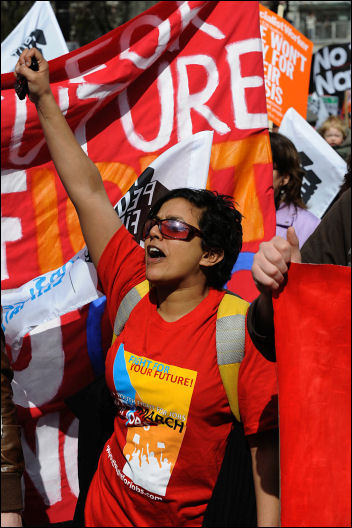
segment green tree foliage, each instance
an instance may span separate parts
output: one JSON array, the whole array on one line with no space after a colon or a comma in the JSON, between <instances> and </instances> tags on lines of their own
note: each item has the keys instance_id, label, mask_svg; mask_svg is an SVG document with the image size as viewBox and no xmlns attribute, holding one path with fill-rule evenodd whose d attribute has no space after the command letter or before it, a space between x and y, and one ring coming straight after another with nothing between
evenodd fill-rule
<instances>
[{"instance_id":1,"label":"green tree foliage","mask_svg":"<svg viewBox=\"0 0 352 528\"><path fill-rule=\"evenodd\" d=\"M77 42L78 46L82 46L96 39L133 18L158 2L154 1L61 1L50 2L53 8L66 41L73 41ZM34 3L33 1L7 1L1 0L1 40L5 39L27 13Z\"/></svg>"}]
</instances>

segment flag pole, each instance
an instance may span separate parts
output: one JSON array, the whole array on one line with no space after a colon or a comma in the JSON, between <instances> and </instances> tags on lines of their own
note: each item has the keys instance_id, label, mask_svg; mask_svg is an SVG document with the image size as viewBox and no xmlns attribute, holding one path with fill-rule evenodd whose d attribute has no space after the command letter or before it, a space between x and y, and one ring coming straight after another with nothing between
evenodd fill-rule
<instances>
[{"instance_id":1,"label":"flag pole","mask_svg":"<svg viewBox=\"0 0 352 528\"><path fill-rule=\"evenodd\" d=\"M345 124L348 128L349 123L348 116L348 94L347 90L345 90L344 95L344 114Z\"/></svg>"},{"instance_id":2,"label":"flag pole","mask_svg":"<svg viewBox=\"0 0 352 528\"><path fill-rule=\"evenodd\" d=\"M281 17L283 17L284 11L284 5L280 3L279 7L278 5L277 15ZM270 132L272 132L273 128L273 124L274 124L272 120L269 120L268 123L268 127Z\"/></svg>"}]
</instances>

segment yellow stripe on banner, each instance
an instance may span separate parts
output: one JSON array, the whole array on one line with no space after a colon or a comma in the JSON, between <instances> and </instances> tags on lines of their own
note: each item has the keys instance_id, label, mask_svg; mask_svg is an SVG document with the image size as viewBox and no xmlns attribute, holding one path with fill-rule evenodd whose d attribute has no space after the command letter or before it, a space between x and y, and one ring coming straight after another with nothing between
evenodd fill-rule
<instances>
[{"instance_id":1,"label":"yellow stripe on banner","mask_svg":"<svg viewBox=\"0 0 352 528\"><path fill-rule=\"evenodd\" d=\"M40 274L53 270L63 265L63 257L58 220L58 212L57 193L55 183L55 174L53 170L47 168L43 169L31 169L32 183L32 198L34 207L37 243L37 251Z\"/></svg>"},{"instance_id":2,"label":"yellow stripe on banner","mask_svg":"<svg viewBox=\"0 0 352 528\"><path fill-rule=\"evenodd\" d=\"M263 238L264 234L264 227L263 218L260 205L257 194L254 169L254 164L267 164L271 162L271 154L268 136L264 134L249 137L242 140L234 141L227 141L213 145L210 163L211 167L214 171L226 169L234 167L234 199L238 204L239 210L244 216L242 221L243 233L243 241L248 242ZM210 188L215 187L210 180Z\"/></svg>"}]
</instances>

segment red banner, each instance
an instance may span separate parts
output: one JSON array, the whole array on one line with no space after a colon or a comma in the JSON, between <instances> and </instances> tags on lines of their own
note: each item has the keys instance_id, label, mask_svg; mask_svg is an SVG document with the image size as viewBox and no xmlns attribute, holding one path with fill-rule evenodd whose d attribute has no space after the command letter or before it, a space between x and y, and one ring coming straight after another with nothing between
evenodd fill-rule
<instances>
[{"instance_id":1,"label":"red banner","mask_svg":"<svg viewBox=\"0 0 352 528\"><path fill-rule=\"evenodd\" d=\"M50 76L53 93L81 145L100 170L111 201L115 204L152 160L175 143L201 130L214 130L214 139L208 181L208 187L234 196L244 217L244 265L239 261L237 269L247 270L238 282L241 294L243 282L251 283L244 296L253 298L257 293L250 276L250 260L260 241L271 237L275 228L275 213L272 200L271 156L266 127L267 122L262 53L257 2L199 2L161 2L123 26L112 31L92 43L50 62ZM6 73L2 78L2 289L14 288L41 274L61 266L84 245L74 209L59 181L49 155L34 106L29 100L19 101L13 89L14 76Z\"/></svg>"},{"instance_id":2,"label":"red banner","mask_svg":"<svg viewBox=\"0 0 352 528\"><path fill-rule=\"evenodd\" d=\"M292 264L288 274L288 282L278 299L274 299L276 352L277 358L279 401L281 492L281 526L323 527L334 526L351 526L351 269L347 267L327 265Z\"/></svg>"}]
</instances>

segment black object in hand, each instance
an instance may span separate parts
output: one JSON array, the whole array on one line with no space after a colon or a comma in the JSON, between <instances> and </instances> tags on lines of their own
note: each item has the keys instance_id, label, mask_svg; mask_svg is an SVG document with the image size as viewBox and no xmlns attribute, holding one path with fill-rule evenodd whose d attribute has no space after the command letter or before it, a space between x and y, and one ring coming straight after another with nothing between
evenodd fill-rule
<instances>
[{"instance_id":1,"label":"black object in hand","mask_svg":"<svg viewBox=\"0 0 352 528\"><path fill-rule=\"evenodd\" d=\"M14 88L15 88L16 93L20 100L24 99L26 95L29 95L28 83L26 78L22 76L20 76L15 82ZM32 57L31 64L29 67L34 71L38 71L39 67L37 59L34 57Z\"/></svg>"}]
</instances>

